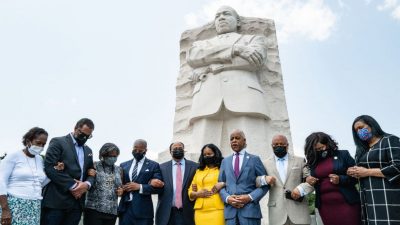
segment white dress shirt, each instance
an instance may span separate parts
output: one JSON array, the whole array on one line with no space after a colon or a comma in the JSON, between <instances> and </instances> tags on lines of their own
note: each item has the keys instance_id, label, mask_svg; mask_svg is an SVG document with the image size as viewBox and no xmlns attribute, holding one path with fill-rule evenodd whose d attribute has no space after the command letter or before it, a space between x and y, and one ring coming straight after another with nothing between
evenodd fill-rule
<instances>
[{"instance_id":1,"label":"white dress shirt","mask_svg":"<svg viewBox=\"0 0 400 225\"><path fill-rule=\"evenodd\" d=\"M129 179L132 183L134 181L130 180L132 179L132 174L134 167L136 163L136 159L134 157L132 163L132 164L129 170ZM138 163L137 174L135 175L139 176L140 171L144 163L146 157L144 156ZM143 192L142 186L140 183L140 188L139 193L142 194ZM130 195L130 200L132 200L132 192Z\"/></svg>"}]
</instances>

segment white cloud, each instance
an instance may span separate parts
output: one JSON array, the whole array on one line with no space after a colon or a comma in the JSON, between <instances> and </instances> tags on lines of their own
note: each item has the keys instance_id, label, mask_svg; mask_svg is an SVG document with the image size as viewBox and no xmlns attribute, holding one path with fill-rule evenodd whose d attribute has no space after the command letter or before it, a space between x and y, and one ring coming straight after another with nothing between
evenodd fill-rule
<instances>
[{"instance_id":1,"label":"white cloud","mask_svg":"<svg viewBox=\"0 0 400 225\"><path fill-rule=\"evenodd\" d=\"M382 4L378 5L377 8L380 11L389 11L392 17L395 19L400 21L400 2L399 4L397 0L384 0Z\"/></svg>"},{"instance_id":2,"label":"white cloud","mask_svg":"<svg viewBox=\"0 0 400 225\"><path fill-rule=\"evenodd\" d=\"M216 10L223 5L229 5L236 9L241 16L257 17L264 18L274 19L277 26L278 38L283 41L296 37L303 37L308 39L322 41L327 39L331 35L337 21L337 15L333 12L329 6L325 4L324 0L290 0L213 0L203 6L203 8L197 12L192 12L185 17L188 27L192 28L213 20Z\"/></svg>"},{"instance_id":3,"label":"white cloud","mask_svg":"<svg viewBox=\"0 0 400 225\"><path fill-rule=\"evenodd\" d=\"M397 0L384 0L383 4L378 5L377 8L380 11L389 10L395 8L397 4Z\"/></svg>"}]
</instances>

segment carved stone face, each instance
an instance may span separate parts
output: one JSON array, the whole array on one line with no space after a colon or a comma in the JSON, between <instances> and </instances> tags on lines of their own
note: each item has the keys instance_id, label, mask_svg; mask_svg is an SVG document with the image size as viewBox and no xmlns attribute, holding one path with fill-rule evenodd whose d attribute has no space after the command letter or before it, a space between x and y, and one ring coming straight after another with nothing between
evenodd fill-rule
<instances>
[{"instance_id":1,"label":"carved stone face","mask_svg":"<svg viewBox=\"0 0 400 225\"><path fill-rule=\"evenodd\" d=\"M221 7L217 12L215 16L215 24L216 30L218 34L222 34L231 32L235 32L237 31L238 23L238 18L236 13L232 8L228 7Z\"/></svg>"}]
</instances>

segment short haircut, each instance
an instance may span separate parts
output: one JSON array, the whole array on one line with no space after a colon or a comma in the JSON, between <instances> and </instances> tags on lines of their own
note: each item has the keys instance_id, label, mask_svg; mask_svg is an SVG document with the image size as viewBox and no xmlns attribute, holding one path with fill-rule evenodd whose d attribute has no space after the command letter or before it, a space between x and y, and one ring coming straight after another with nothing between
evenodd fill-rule
<instances>
[{"instance_id":1,"label":"short haircut","mask_svg":"<svg viewBox=\"0 0 400 225\"><path fill-rule=\"evenodd\" d=\"M171 153L172 149L172 146L176 143L180 143L182 146L184 150L185 147L183 143L178 141L179 142L174 142L170 144L169 149Z\"/></svg>"},{"instance_id":2,"label":"short haircut","mask_svg":"<svg viewBox=\"0 0 400 225\"><path fill-rule=\"evenodd\" d=\"M94 125L93 121L87 118L83 118L81 119L76 123L75 128L75 129L80 128L81 128L85 125L89 127L90 129L94 130Z\"/></svg>"},{"instance_id":3,"label":"short haircut","mask_svg":"<svg viewBox=\"0 0 400 225\"><path fill-rule=\"evenodd\" d=\"M106 143L100 148L99 153L99 159L101 160L103 156L104 156L111 152L116 151L118 156L120 154L120 150L119 149L115 144L111 143Z\"/></svg>"},{"instance_id":4,"label":"short haircut","mask_svg":"<svg viewBox=\"0 0 400 225\"><path fill-rule=\"evenodd\" d=\"M147 142L143 139L139 139L135 140L135 141L133 145L135 145L133 146L140 144L144 145L146 149L147 147Z\"/></svg>"}]
</instances>

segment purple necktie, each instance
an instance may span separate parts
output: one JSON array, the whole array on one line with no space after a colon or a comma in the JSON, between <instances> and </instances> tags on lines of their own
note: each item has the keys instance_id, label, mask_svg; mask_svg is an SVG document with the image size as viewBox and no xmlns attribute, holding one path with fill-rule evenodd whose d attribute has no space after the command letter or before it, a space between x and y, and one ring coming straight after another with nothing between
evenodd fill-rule
<instances>
[{"instance_id":1,"label":"purple necktie","mask_svg":"<svg viewBox=\"0 0 400 225\"><path fill-rule=\"evenodd\" d=\"M239 166L239 153L235 153L236 159L235 157L234 169L234 173L237 179L239 176L239 171L240 173Z\"/></svg>"}]
</instances>

